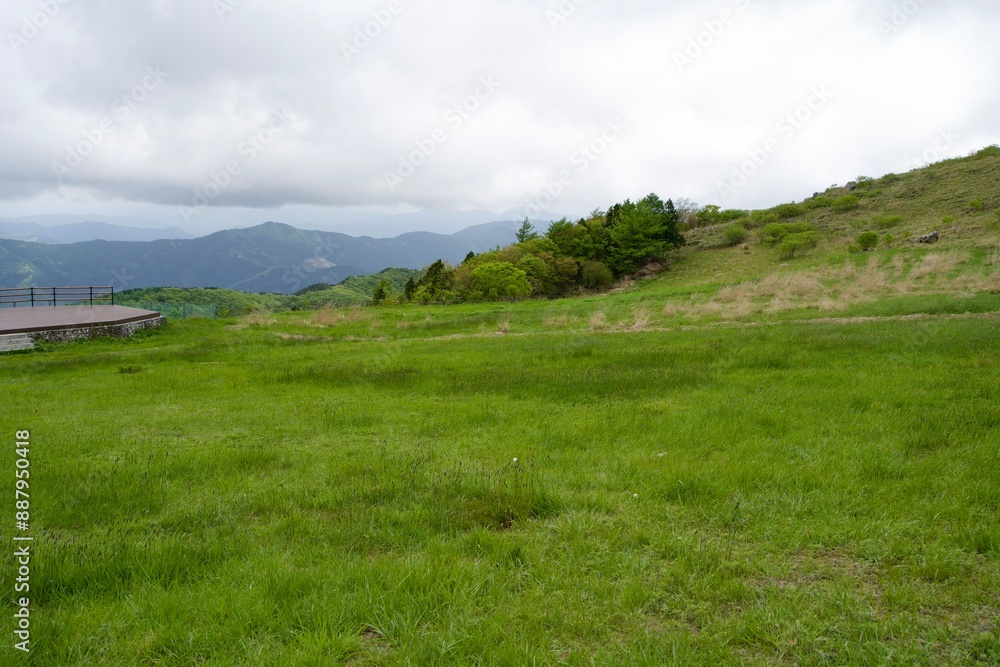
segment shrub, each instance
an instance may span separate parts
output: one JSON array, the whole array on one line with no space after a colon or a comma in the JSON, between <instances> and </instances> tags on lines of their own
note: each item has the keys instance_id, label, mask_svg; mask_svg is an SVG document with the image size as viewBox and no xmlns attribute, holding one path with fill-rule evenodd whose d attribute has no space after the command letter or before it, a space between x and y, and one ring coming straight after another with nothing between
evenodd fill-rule
<instances>
[{"instance_id":1,"label":"shrub","mask_svg":"<svg viewBox=\"0 0 1000 667\"><path fill-rule=\"evenodd\" d=\"M877 247L879 240L878 234L874 232L864 232L857 239L857 243L863 251L869 251Z\"/></svg>"},{"instance_id":2,"label":"shrub","mask_svg":"<svg viewBox=\"0 0 1000 667\"><path fill-rule=\"evenodd\" d=\"M985 204L984 199L977 199L970 202L970 207L972 211L979 212L983 211Z\"/></svg>"},{"instance_id":3,"label":"shrub","mask_svg":"<svg viewBox=\"0 0 1000 667\"><path fill-rule=\"evenodd\" d=\"M787 235L778 246L778 251L779 257L783 260L793 259L800 250L812 249L816 247L820 239L820 233L813 231L806 231Z\"/></svg>"},{"instance_id":4,"label":"shrub","mask_svg":"<svg viewBox=\"0 0 1000 667\"><path fill-rule=\"evenodd\" d=\"M751 212L750 218L753 224L746 225L747 229L752 228L762 227L769 224L778 222L778 215L772 211L762 210Z\"/></svg>"},{"instance_id":5,"label":"shrub","mask_svg":"<svg viewBox=\"0 0 1000 667\"><path fill-rule=\"evenodd\" d=\"M473 273L473 288L472 299L477 300L497 301L502 300L515 300L526 297L531 294L532 288L526 272L507 262L489 262L475 269Z\"/></svg>"},{"instance_id":6,"label":"shrub","mask_svg":"<svg viewBox=\"0 0 1000 667\"><path fill-rule=\"evenodd\" d=\"M728 209L720 212L719 215L719 220L722 222L731 222L745 218L749 215L749 211L734 209Z\"/></svg>"},{"instance_id":7,"label":"shrub","mask_svg":"<svg viewBox=\"0 0 1000 667\"><path fill-rule=\"evenodd\" d=\"M747 229L738 223L734 223L728 226L727 226L723 233L725 245L731 247L743 243L747 235Z\"/></svg>"},{"instance_id":8,"label":"shrub","mask_svg":"<svg viewBox=\"0 0 1000 667\"><path fill-rule=\"evenodd\" d=\"M584 286L590 289L602 289L611 286L614 282L614 278L610 269L604 263L597 261L584 261L581 270L582 282Z\"/></svg>"},{"instance_id":9,"label":"shrub","mask_svg":"<svg viewBox=\"0 0 1000 667\"><path fill-rule=\"evenodd\" d=\"M876 226L882 229L887 229L895 227L902 223L904 219L903 216L895 215L881 215L883 216L878 216L873 220Z\"/></svg>"},{"instance_id":10,"label":"shrub","mask_svg":"<svg viewBox=\"0 0 1000 667\"><path fill-rule=\"evenodd\" d=\"M834 200L831 206L832 210L839 212L848 212L857 209L859 205L859 200L857 196L851 195L845 195Z\"/></svg>"},{"instance_id":11,"label":"shrub","mask_svg":"<svg viewBox=\"0 0 1000 667\"><path fill-rule=\"evenodd\" d=\"M889 185L899 181L902 177L897 174L893 173L885 174L880 180L881 185Z\"/></svg>"},{"instance_id":12,"label":"shrub","mask_svg":"<svg viewBox=\"0 0 1000 667\"><path fill-rule=\"evenodd\" d=\"M883 245L888 247L895 243L896 239L895 235L890 234L886 234L882 239Z\"/></svg>"},{"instance_id":13,"label":"shrub","mask_svg":"<svg viewBox=\"0 0 1000 667\"><path fill-rule=\"evenodd\" d=\"M813 228L808 223L772 223L765 226L760 233L761 242L767 245L774 245L780 243L788 236L792 234L798 234L812 232Z\"/></svg>"},{"instance_id":14,"label":"shrub","mask_svg":"<svg viewBox=\"0 0 1000 667\"><path fill-rule=\"evenodd\" d=\"M833 202L831 198L821 195L805 201L802 205L808 209L829 208Z\"/></svg>"},{"instance_id":15,"label":"shrub","mask_svg":"<svg viewBox=\"0 0 1000 667\"><path fill-rule=\"evenodd\" d=\"M780 205L771 210L781 219L787 219L796 217L803 214L803 207L797 204L792 203Z\"/></svg>"}]
</instances>

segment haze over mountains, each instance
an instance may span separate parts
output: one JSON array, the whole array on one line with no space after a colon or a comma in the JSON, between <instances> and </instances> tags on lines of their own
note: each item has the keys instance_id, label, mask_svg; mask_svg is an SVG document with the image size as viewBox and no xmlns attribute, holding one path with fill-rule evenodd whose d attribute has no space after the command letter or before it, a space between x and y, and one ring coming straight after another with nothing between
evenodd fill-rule
<instances>
[{"instance_id":1,"label":"haze over mountains","mask_svg":"<svg viewBox=\"0 0 1000 667\"><path fill-rule=\"evenodd\" d=\"M448 235L414 231L389 239L355 237L333 232L303 230L273 221L246 229L221 231L201 238L142 241L90 241L66 244L52 244L8 239L0 240L0 286L112 285L119 289L162 286L189 287L220 287L255 292L292 293L314 283L337 283L351 276L372 274L390 267L420 269L438 259L458 263L471 251L476 253L513 242L518 224L510 221L482 224Z\"/></svg>"}]
</instances>

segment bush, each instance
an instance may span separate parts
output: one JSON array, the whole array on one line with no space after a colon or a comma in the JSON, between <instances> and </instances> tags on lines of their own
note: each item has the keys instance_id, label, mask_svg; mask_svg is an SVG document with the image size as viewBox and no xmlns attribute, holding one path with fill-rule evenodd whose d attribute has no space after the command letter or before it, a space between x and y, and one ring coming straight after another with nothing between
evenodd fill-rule
<instances>
[{"instance_id":1,"label":"bush","mask_svg":"<svg viewBox=\"0 0 1000 667\"><path fill-rule=\"evenodd\" d=\"M798 204L791 203L793 204L787 204L779 205L771 210L781 219L787 219L797 217L803 215L803 207Z\"/></svg>"},{"instance_id":2,"label":"bush","mask_svg":"<svg viewBox=\"0 0 1000 667\"><path fill-rule=\"evenodd\" d=\"M861 234L857 239L857 243L863 251L867 252L877 247L879 240L878 234L874 232L867 232Z\"/></svg>"},{"instance_id":3,"label":"bush","mask_svg":"<svg viewBox=\"0 0 1000 667\"><path fill-rule=\"evenodd\" d=\"M895 236L891 234L886 234L883 238L883 246L890 247L897 240Z\"/></svg>"},{"instance_id":4,"label":"bush","mask_svg":"<svg viewBox=\"0 0 1000 667\"><path fill-rule=\"evenodd\" d=\"M747 229L738 223L733 223L724 230L723 235L726 246L730 247L738 245L744 242L747 236Z\"/></svg>"},{"instance_id":5,"label":"bush","mask_svg":"<svg viewBox=\"0 0 1000 667\"><path fill-rule=\"evenodd\" d=\"M970 208L975 212L979 212L983 211L985 204L984 199L977 199L970 202Z\"/></svg>"},{"instance_id":6,"label":"bush","mask_svg":"<svg viewBox=\"0 0 1000 667\"><path fill-rule=\"evenodd\" d=\"M857 209L859 205L859 198L853 195L845 195L834 200L831 206L832 210L836 212L848 212Z\"/></svg>"},{"instance_id":7,"label":"bush","mask_svg":"<svg viewBox=\"0 0 1000 667\"><path fill-rule=\"evenodd\" d=\"M584 286L590 289L601 289L609 287L614 283L613 275L610 269L604 264L598 261L584 261L581 270L582 282Z\"/></svg>"},{"instance_id":8,"label":"bush","mask_svg":"<svg viewBox=\"0 0 1000 667\"><path fill-rule=\"evenodd\" d=\"M821 237L819 233L814 231L806 231L787 235L778 246L778 251L779 257L783 260L793 259L800 250L812 249L816 247Z\"/></svg>"},{"instance_id":9,"label":"bush","mask_svg":"<svg viewBox=\"0 0 1000 667\"><path fill-rule=\"evenodd\" d=\"M526 272L507 262L489 262L475 269L473 273L473 287L472 300L496 301L503 300L516 300L529 296L533 290Z\"/></svg>"},{"instance_id":10,"label":"bush","mask_svg":"<svg viewBox=\"0 0 1000 667\"><path fill-rule=\"evenodd\" d=\"M879 181L883 185L889 185L900 181L902 177L894 173L890 173L883 176Z\"/></svg>"},{"instance_id":11,"label":"bush","mask_svg":"<svg viewBox=\"0 0 1000 667\"><path fill-rule=\"evenodd\" d=\"M747 229L762 227L779 221L778 216L773 211L759 210L751 213L750 218L752 224L744 225Z\"/></svg>"},{"instance_id":12,"label":"bush","mask_svg":"<svg viewBox=\"0 0 1000 667\"><path fill-rule=\"evenodd\" d=\"M808 200L803 203L803 206L808 209L828 208L832 205L833 201L831 198L821 195Z\"/></svg>"},{"instance_id":13,"label":"bush","mask_svg":"<svg viewBox=\"0 0 1000 667\"><path fill-rule=\"evenodd\" d=\"M887 229L895 227L902 223L904 219L903 216L895 215L884 215L880 216L877 216L874 220L875 225L879 228L883 229Z\"/></svg>"},{"instance_id":14,"label":"bush","mask_svg":"<svg viewBox=\"0 0 1000 667\"><path fill-rule=\"evenodd\" d=\"M761 242L767 245L775 245L781 242L788 236L792 234L798 234L812 232L813 228L808 223L772 223L765 226L760 233Z\"/></svg>"}]
</instances>

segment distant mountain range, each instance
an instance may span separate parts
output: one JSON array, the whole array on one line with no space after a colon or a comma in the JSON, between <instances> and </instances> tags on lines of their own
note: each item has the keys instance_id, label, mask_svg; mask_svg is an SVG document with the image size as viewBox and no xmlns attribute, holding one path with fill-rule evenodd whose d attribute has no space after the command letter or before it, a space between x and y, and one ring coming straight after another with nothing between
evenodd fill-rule
<instances>
[{"instance_id":1,"label":"distant mountain range","mask_svg":"<svg viewBox=\"0 0 1000 667\"><path fill-rule=\"evenodd\" d=\"M35 216L31 218L24 218L13 221L0 219L0 239L20 240L48 244L60 244L75 243L95 240L114 241L152 241L166 239L192 239L193 235L177 227L154 229L119 225L93 221L46 224L42 221L34 222L33 218L48 222L58 220L61 216ZM70 220L74 219L69 215L64 217Z\"/></svg>"},{"instance_id":2,"label":"distant mountain range","mask_svg":"<svg viewBox=\"0 0 1000 667\"><path fill-rule=\"evenodd\" d=\"M514 242L517 224L509 221L478 225L450 235L414 232L388 239L350 236L334 232L308 231L273 222L246 229L222 231L201 238L145 241L93 241L56 245L18 240L0 240L0 286L112 285L119 289L165 286L180 287L220 287L251 292L272 292L289 294L315 283L336 284L351 276L373 274L390 267L420 269L440 258L457 264L471 251L476 253Z\"/></svg>"}]
</instances>

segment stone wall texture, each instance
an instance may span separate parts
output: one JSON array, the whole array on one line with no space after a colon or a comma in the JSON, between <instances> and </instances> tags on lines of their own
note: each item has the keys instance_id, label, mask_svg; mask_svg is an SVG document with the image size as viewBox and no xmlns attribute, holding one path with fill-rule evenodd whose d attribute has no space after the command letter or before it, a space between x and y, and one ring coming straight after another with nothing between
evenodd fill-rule
<instances>
[{"instance_id":1,"label":"stone wall texture","mask_svg":"<svg viewBox=\"0 0 1000 667\"><path fill-rule=\"evenodd\" d=\"M30 333L34 340L52 342L66 342L83 339L107 337L121 338L130 336L139 331L159 327L166 323L166 317L161 317L142 321L112 325L96 326L84 328L57 330Z\"/></svg>"}]
</instances>

